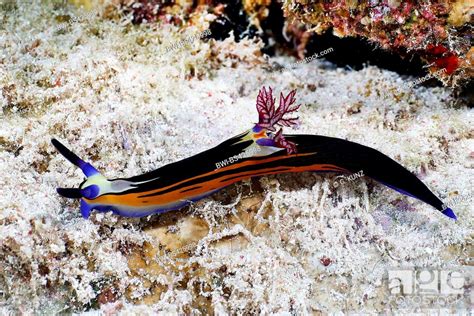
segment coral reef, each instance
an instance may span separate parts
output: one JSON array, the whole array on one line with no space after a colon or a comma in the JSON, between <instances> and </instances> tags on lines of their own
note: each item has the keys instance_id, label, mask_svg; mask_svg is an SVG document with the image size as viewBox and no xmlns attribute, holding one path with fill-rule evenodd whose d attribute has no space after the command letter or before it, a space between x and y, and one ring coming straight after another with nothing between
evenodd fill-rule
<instances>
[{"instance_id":1,"label":"coral reef","mask_svg":"<svg viewBox=\"0 0 474 316\"><path fill-rule=\"evenodd\" d=\"M333 33L341 37L352 36L359 36L368 39L384 48L408 55L418 54L425 60L433 72L443 68L447 71L443 74L438 76L439 79L453 86L470 79L473 65L472 59L467 52L471 50L472 30L472 22L474 11L472 1L461 0L455 1L393 1L387 0L361 1L319 1L285 0L283 9L290 20L303 23L309 31L313 31L320 34L328 29L332 29Z\"/></svg>"},{"instance_id":2,"label":"coral reef","mask_svg":"<svg viewBox=\"0 0 474 316\"><path fill-rule=\"evenodd\" d=\"M371 66L357 71L338 69L320 59L298 65L291 71L274 71L273 64L287 65L295 61L287 57L266 58L261 52L263 41L227 37L222 41L198 39L165 55L166 47L205 30L211 21L205 19L184 29L168 22L156 27L149 24L121 24L97 14L59 29L61 16L77 17L85 13L72 7L60 8L32 2L0 15L0 187L0 313L49 314L93 311L106 314L199 313L260 313L303 314L340 311L365 313L418 312L424 307L412 301L395 300L389 293L387 271L402 267L445 269L472 269L473 109L451 107L455 101L446 87L407 86L398 74ZM460 220L454 223L441 217L428 206L362 178L335 186L336 176L311 174L270 176L238 184L180 211L141 219L120 218L109 213L92 215L90 220L82 220L77 203L60 198L55 191L59 184L74 188L79 182L79 171L67 165L50 144L51 136L64 140L109 177L132 176L200 152L256 124L255 95L259 87L270 84L280 90L298 89L302 125L298 132L346 138L377 148L412 170L447 202L451 201ZM469 311L472 280L454 305L440 306L448 312Z\"/></svg>"},{"instance_id":3,"label":"coral reef","mask_svg":"<svg viewBox=\"0 0 474 316\"><path fill-rule=\"evenodd\" d=\"M320 39L313 34L331 31L341 37L353 37L366 39L387 51L377 50L374 54L373 47L368 47L369 52L365 52L367 62L376 61L380 58L393 57L396 65L398 60L404 60L405 67L411 75L426 71L421 68L424 64L429 74L446 85L452 87L455 95L466 95L464 103L472 104L474 99L469 93L473 70L472 49L472 17L474 10L471 1L439 1L434 3L414 1L390 1L386 0L362 2L346 1L316 1L310 2L295 0L284 1L283 6L286 17L283 17L282 6L278 1L234 1L222 3L218 1L178 2L156 1L152 2L115 0L113 7L118 8L130 18L133 23L154 22L160 21L180 25L200 25L199 18L208 10L212 13L206 15L213 38L220 40L226 39L231 32L237 41L244 38L260 38L265 44L261 51L272 55L277 51L283 51L302 59L316 47L320 50L327 47L319 45ZM329 58L337 61L343 54L339 50ZM399 71L396 66L388 69Z\"/></svg>"}]
</instances>

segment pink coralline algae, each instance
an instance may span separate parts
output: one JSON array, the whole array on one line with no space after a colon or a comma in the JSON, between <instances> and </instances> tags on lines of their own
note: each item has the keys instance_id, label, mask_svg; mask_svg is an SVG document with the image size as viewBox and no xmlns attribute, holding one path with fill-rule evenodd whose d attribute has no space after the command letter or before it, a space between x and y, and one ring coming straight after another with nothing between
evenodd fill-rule
<instances>
[{"instance_id":1,"label":"pink coralline algae","mask_svg":"<svg viewBox=\"0 0 474 316\"><path fill-rule=\"evenodd\" d=\"M391 50L403 56L417 54L429 65L431 73L441 69L447 70L440 73L440 79L446 79L453 84L466 81L470 78L469 71L463 71L471 67L467 57L471 44L467 39L471 36L468 25L472 19L474 12L474 6L467 1L438 1L434 3L423 1L372 0L368 1L321 1L285 0L284 5L285 13L293 23L303 23L307 29L320 34L331 29L335 35L342 37L363 37L385 49ZM457 80L451 80L453 76L457 76Z\"/></svg>"}]
</instances>

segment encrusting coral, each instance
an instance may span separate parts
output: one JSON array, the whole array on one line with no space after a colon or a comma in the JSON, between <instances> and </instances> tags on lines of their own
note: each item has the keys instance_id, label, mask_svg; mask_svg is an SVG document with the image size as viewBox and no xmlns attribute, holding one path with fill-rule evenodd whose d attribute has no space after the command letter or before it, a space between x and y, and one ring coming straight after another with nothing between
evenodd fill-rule
<instances>
[{"instance_id":1,"label":"encrusting coral","mask_svg":"<svg viewBox=\"0 0 474 316\"><path fill-rule=\"evenodd\" d=\"M405 55L418 54L425 60L431 72L436 73L439 79L453 86L464 83L472 77L473 62L472 57L468 52L473 48L469 39L472 37L472 21L474 13L474 6L471 0L441 1L415 1L381 0L359 1L323 1L285 0L283 6L288 19L296 23L303 23L310 32L321 33L331 28L333 33L340 37L353 36L359 36L367 39L383 48L392 50ZM446 72L435 72L444 68Z\"/></svg>"},{"instance_id":2,"label":"encrusting coral","mask_svg":"<svg viewBox=\"0 0 474 316\"><path fill-rule=\"evenodd\" d=\"M206 29L208 20L184 30L173 25L122 25L98 16L71 24L58 31L57 15L79 16L84 13L71 7L60 10L34 2L18 6L17 11L0 14L0 186L0 313L49 314L94 312L115 314L198 313L230 314L259 313L302 314L338 312L378 313L413 312L432 307L390 296L386 272L401 267L430 267L434 269L464 269L472 265L472 199L473 175L473 110L449 106L454 101L448 89L441 87L407 87L398 74L371 66L358 71L335 68L320 60L298 65L293 71L273 72L270 61L286 65L294 61L285 57L265 59L261 54L262 42L246 40L195 41L167 55L161 53L168 45ZM374 147L395 158L448 200L457 201L453 207L462 220L451 222L421 203L406 198L367 179L357 179L334 187L334 178L310 173L271 176L239 183L181 211L134 220L95 212L87 222L77 212L79 204L59 198L54 189L60 185L71 187L80 184L80 173L63 162L49 142L52 136L62 138L109 176L131 176L197 153L249 127L249 119L255 112L255 93L259 86L272 84L278 90L298 90L302 124L298 133L320 134L349 139ZM456 296L457 303L439 307L452 313L468 309L472 283L466 283L464 294Z\"/></svg>"}]
</instances>

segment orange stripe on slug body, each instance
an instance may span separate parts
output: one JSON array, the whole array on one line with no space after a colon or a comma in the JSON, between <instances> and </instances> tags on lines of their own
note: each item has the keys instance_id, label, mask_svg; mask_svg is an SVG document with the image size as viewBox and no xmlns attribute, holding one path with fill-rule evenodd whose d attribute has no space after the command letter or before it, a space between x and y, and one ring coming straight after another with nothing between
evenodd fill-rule
<instances>
[{"instance_id":1,"label":"orange stripe on slug body","mask_svg":"<svg viewBox=\"0 0 474 316\"><path fill-rule=\"evenodd\" d=\"M314 154L312 153L307 153L303 154L298 154L275 157L259 160L254 160L242 161L220 169L214 170L210 172L186 179L176 183L157 189L144 192L124 194L110 195L108 194L100 196L92 200L85 199L88 203L95 204L102 204L106 205L113 204L115 205L122 204L129 206L134 206L143 205L139 198L146 195L146 200L150 201L149 204L162 204L167 202L161 201L158 203L153 201L157 199L149 196L148 195L156 194L189 181L205 177L216 173L216 172L220 173L237 169L243 167L281 160L289 159L295 156L306 156ZM164 198L175 191L160 196L160 198ZM189 197L189 194L181 194L181 199L184 197ZM166 201L168 202L171 200L166 197Z\"/></svg>"},{"instance_id":2,"label":"orange stripe on slug body","mask_svg":"<svg viewBox=\"0 0 474 316\"><path fill-rule=\"evenodd\" d=\"M138 198L145 192L120 195L105 195L92 200L87 200L88 203L92 203L112 205L144 206L143 201L147 201L145 205L155 205L160 206L170 204L177 201L189 200L193 198L242 180L257 175L268 175L282 173L281 168L286 167L288 173L310 171L334 171L347 172L347 170L334 165L326 164L313 164L315 165L297 167L285 166L277 166L270 168L242 172L228 175L200 183L200 187L188 192L182 192L183 188L154 197L150 196L146 198ZM191 185L196 187L196 184Z\"/></svg>"},{"instance_id":3,"label":"orange stripe on slug body","mask_svg":"<svg viewBox=\"0 0 474 316\"><path fill-rule=\"evenodd\" d=\"M162 192L180 184L197 179L211 175L217 173L221 173L232 170L238 169L242 167L249 166L271 162L281 160L290 159L297 156L301 157L304 156L309 156L315 153L305 153L303 154L297 154L289 155L274 157L269 158L260 160L250 160L237 162L225 167L218 169L213 170L209 172L186 179L181 181L158 189L152 190L146 192L134 193L140 196L154 194Z\"/></svg>"}]
</instances>

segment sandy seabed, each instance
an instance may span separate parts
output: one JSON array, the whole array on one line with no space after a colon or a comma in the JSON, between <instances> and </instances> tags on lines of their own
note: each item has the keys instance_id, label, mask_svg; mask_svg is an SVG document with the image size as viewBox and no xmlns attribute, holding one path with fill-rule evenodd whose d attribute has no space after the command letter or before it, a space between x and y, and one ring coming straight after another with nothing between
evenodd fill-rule
<instances>
[{"instance_id":1,"label":"sandy seabed","mask_svg":"<svg viewBox=\"0 0 474 316\"><path fill-rule=\"evenodd\" d=\"M163 48L203 31L207 22L203 16L201 28L181 30L173 26L133 26L95 18L75 22L61 28L50 7L33 4L2 15L0 34L0 188L0 313L56 313L149 314L159 312L173 314L323 314L339 311L346 313L470 313L472 306L472 247L474 167L474 110L454 107L448 88L407 87L406 82L417 78L402 78L395 73L372 67L357 71L336 68L322 59L300 64L292 71L277 69L296 61L287 57L268 58L259 54L260 43L247 40L235 43L231 37L223 42L197 40L167 54ZM177 212L135 220L95 212L88 221L80 217L78 202L62 199L55 191L55 187L76 187L84 176L55 151L49 140L55 136L110 178L133 176L201 152L251 127L258 120L254 102L260 87L272 86L277 93L297 89L301 125L295 133L319 134L343 138L376 148L411 170L446 202L455 201L453 207L460 220L453 222L427 205L389 189L363 176L341 183L337 175L308 173L265 177L239 183ZM440 284L444 272L456 273L458 281L450 284L451 294L435 286L429 295L417 288L405 296L397 295L393 277L413 278L416 284ZM70 15L80 14L70 7Z\"/></svg>"}]
</instances>

